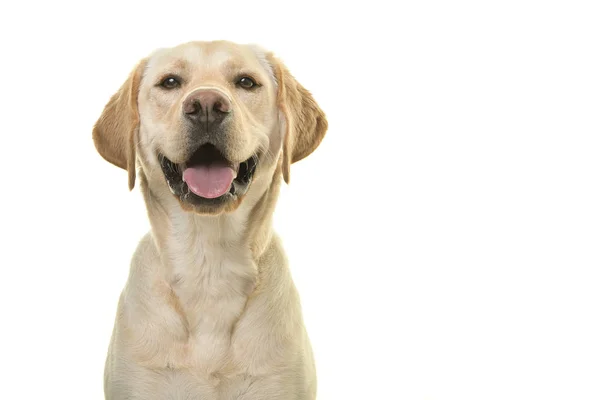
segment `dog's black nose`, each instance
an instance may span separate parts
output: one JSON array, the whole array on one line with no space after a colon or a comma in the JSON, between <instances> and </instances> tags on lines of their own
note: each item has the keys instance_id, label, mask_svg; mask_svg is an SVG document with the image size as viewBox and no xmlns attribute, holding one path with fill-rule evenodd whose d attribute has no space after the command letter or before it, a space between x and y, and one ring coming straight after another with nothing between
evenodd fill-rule
<instances>
[{"instance_id":1,"label":"dog's black nose","mask_svg":"<svg viewBox=\"0 0 600 400\"><path fill-rule=\"evenodd\" d=\"M183 103L183 112L185 117L189 120L195 123L209 124L222 122L231 112L231 103L227 97L217 90L211 89L198 89L187 96Z\"/></svg>"}]
</instances>

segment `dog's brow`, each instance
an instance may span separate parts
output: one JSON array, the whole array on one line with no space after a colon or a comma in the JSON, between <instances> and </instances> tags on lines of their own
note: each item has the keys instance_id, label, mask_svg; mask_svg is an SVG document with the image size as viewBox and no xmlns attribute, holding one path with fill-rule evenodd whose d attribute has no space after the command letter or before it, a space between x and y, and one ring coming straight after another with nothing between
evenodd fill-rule
<instances>
[{"instance_id":1,"label":"dog's brow","mask_svg":"<svg viewBox=\"0 0 600 400\"><path fill-rule=\"evenodd\" d=\"M244 66L244 62L234 59L229 59L222 64L225 69L228 70L233 71L237 71L245 68Z\"/></svg>"},{"instance_id":2,"label":"dog's brow","mask_svg":"<svg viewBox=\"0 0 600 400\"><path fill-rule=\"evenodd\" d=\"M188 61L187 61L183 59L176 59L174 60L169 62L165 65L165 69L176 71L186 70L187 69L189 65Z\"/></svg>"}]
</instances>

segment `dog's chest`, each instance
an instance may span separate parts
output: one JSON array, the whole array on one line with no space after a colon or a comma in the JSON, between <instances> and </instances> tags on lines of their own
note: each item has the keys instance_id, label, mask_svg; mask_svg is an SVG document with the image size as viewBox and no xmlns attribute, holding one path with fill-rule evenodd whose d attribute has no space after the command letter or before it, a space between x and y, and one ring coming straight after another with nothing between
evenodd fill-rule
<instances>
[{"instance_id":1,"label":"dog's chest","mask_svg":"<svg viewBox=\"0 0 600 400\"><path fill-rule=\"evenodd\" d=\"M204 252L192 263L176 268L171 282L172 296L170 305L172 320L184 341L181 351L183 358L182 363L197 367L210 373L220 370L225 367L230 349L232 331L243 312L249 295L255 286L256 269L251 259L228 249L219 248Z\"/></svg>"}]
</instances>

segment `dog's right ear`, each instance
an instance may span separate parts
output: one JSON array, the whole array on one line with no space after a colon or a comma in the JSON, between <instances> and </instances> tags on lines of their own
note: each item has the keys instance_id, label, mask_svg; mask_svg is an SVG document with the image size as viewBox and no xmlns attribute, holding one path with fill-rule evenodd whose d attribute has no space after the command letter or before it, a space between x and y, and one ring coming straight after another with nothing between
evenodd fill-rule
<instances>
[{"instance_id":1,"label":"dog's right ear","mask_svg":"<svg viewBox=\"0 0 600 400\"><path fill-rule=\"evenodd\" d=\"M92 135L96 149L104 159L115 165L128 171L129 189L132 190L135 185L136 173L136 143L138 135L139 125L138 97L140 84L147 62L145 58L136 67L125 82L108 102L94 127Z\"/></svg>"}]
</instances>

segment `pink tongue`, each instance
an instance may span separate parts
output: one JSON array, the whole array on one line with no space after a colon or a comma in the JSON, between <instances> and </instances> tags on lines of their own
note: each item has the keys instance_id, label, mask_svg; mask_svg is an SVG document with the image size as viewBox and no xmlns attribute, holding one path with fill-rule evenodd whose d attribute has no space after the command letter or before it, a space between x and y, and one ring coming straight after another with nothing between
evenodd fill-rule
<instances>
[{"instance_id":1,"label":"pink tongue","mask_svg":"<svg viewBox=\"0 0 600 400\"><path fill-rule=\"evenodd\" d=\"M199 166L185 169L183 173L183 179L187 184L190 190L195 194L204 198L217 198L228 192L235 177L235 172L231 167L220 165L211 165L209 166Z\"/></svg>"}]
</instances>

